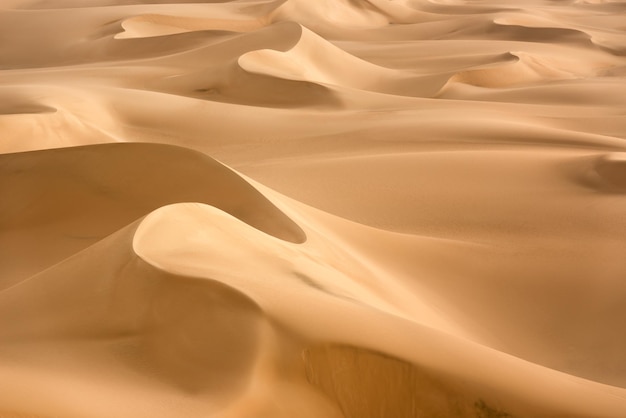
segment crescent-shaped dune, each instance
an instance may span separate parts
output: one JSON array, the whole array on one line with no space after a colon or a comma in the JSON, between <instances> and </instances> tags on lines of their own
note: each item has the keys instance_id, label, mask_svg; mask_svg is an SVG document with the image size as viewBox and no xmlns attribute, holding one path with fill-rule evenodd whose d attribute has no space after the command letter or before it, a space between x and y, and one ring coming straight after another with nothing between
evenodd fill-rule
<instances>
[{"instance_id":1,"label":"crescent-shaped dune","mask_svg":"<svg viewBox=\"0 0 626 418\"><path fill-rule=\"evenodd\" d=\"M308 29L300 26L300 35L294 46L287 51L265 50L258 50L249 52L239 57L238 64L247 72L288 80L309 82L330 85L335 85L363 90L373 90L385 93L406 94L416 90L417 77L411 77L398 71L374 65L355 57L336 47Z\"/></svg>"},{"instance_id":2,"label":"crescent-shaped dune","mask_svg":"<svg viewBox=\"0 0 626 418\"><path fill-rule=\"evenodd\" d=\"M204 154L183 148L154 144L104 144L88 147L63 148L52 150L0 155L1 182L3 193L13 198L0 204L0 223L3 231L2 278L1 287L7 287L19 280L47 267L90 245L161 206L172 203L190 201L208 203L234 214L255 226L281 238L297 242L305 239L301 229L281 213L266 199L235 173ZM15 232L36 224L38 230L28 234ZM37 253L37 260L32 259L32 253Z\"/></svg>"},{"instance_id":3,"label":"crescent-shaped dune","mask_svg":"<svg viewBox=\"0 0 626 418\"><path fill-rule=\"evenodd\" d=\"M222 418L557 418L622 418L626 416L626 215L626 6L622 0L522 1L470 0L2 0L0 8L0 418L131 418L209 417Z\"/></svg>"}]
</instances>

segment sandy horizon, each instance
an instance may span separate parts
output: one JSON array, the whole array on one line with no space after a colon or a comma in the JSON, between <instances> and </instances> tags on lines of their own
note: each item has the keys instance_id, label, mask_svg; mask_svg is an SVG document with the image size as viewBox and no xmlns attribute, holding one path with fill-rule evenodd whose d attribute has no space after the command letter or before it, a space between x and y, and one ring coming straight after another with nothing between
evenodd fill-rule
<instances>
[{"instance_id":1,"label":"sandy horizon","mask_svg":"<svg viewBox=\"0 0 626 418\"><path fill-rule=\"evenodd\" d=\"M214 417L219 418L626 417L626 125L626 2L618 0L527 0L513 4L498 0L1 0L0 5L0 301L0 418Z\"/></svg>"}]
</instances>

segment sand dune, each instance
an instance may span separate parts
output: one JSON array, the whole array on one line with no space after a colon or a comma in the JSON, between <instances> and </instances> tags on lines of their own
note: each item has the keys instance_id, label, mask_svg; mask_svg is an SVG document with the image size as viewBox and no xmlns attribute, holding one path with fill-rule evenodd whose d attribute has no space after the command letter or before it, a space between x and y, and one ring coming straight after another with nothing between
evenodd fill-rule
<instances>
[{"instance_id":1,"label":"sand dune","mask_svg":"<svg viewBox=\"0 0 626 418\"><path fill-rule=\"evenodd\" d=\"M303 234L297 226L283 216L259 193L227 168L205 155L181 148L152 144L109 144L89 147L75 147L39 152L0 155L3 193L11 197L0 205L0 221L3 227L2 287L10 286L21 278L30 276L88 246L163 205L176 202L193 201L213 204L268 232L293 241L304 240ZM32 253L37 254L37 260L33 260Z\"/></svg>"},{"instance_id":2,"label":"sand dune","mask_svg":"<svg viewBox=\"0 0 626 418\"><path fill-rule=\"evenodd\" d=\"M239 57L238 62L242 69L251 73L282 79L314 83L389 94L419 96L429 96L438 90L444 80L440 77L418 77L395 70L377 66L357 58L336 47L305 27L300 27L300 36L296 44L287 51L263 50L251 51Z\"/></svg>"},{"instance_id":3,"label":"sand dune","mask_svg":"<svg viewBox=\"0 0 626 418\"><path fill-rule=\"evenodd\" d=\"M626 176L625 155L622 153L611 154L603 155L596 160L592 174L593 175L597 175L599 181L598 184L601 187L605 187L617 191L622 190L626 185Z\"/></svg>"},{"instance_id":4,"label":"sand dune","mask_svg":"<svg viewBox=\"0 0 626 418\"><path fill-rule=\"evenodd\" d=\"M308 417L312 418L445 417L626 417L626 339L622 330L626 312L626 90L626 9L621 1L582 0L570 1L529 0L512 4L497 0L241 0L237 1L175 0L4 0L0 8L0 82L0 417Z\"/></svg>"},{"instance_id":5,"label":"sand dune","mask_svg":"<svg viewBox=\"0 0 626 418\"><path fill-rule=\"evenodd\" d=\"M73 257L3 292L2 323L3 358L12 360L3 364L3 376L17 375L16 382L2 392L3 414L11 415L12 410L48 417L51 413L69 416L169 416L180 413L197 415L224 407L219 402L201 402L201 393L212 392L221 393L225 401L246 386L247 376L254 363L263 331L263 319L259 308L247 297L223 285L196 281L154 269L133 255L129 245L133 227L128 227ZM132 397L133 402L112 402L117 393ZM105 403L96 409L85 399L99 399ZM32 399L34 395L39 401L22 406L20 400ZM80 399L68 403L59 401L78 395ZM90 375L99 376L96 380L84 381ZM203 368L214 370L209 374L202 373Z\"/></svg>"},{"instance_id":6,"label":"sand dune","mask_svg":"<svg viewBox=\"0 0 626 418\"><path fill-rule=\"evenodd\" d=\"M369 1L354 2L347 0L341 0L334 2L327 1L316 3L307 2L302 0L288 0L282 2L276 9L272 11L271 16L275 21L287 20L291 20L300 22L306 26L310 26L314 30L319 25L323 27L328 26L332 28L337 26L341 27L346 26L350 28L361 28L365 29L373 27L381 27L387 25L389 22L382 12Z\"/></svg>"}]
</instances>

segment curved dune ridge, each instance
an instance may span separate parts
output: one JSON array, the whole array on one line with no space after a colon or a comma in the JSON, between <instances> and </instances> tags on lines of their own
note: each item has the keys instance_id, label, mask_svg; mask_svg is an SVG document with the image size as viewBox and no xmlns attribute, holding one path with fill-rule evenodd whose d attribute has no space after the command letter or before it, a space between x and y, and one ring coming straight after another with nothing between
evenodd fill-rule
<instances>
[{"instance_id":1,"label":"curved dune ridge","mask_svg":"<svg viewBox=\"0 0 626 418\"><path fill-rule=\"evenodd\" d=\"M0 53L0 417L16 417L415 418L419 417L618 418L626 417L626 337L622 330L626 312L626 107L626 2L612 1L391 0L93 0L3 0L0 9Z\"/></svg>"},{"instance_id":2,"label":"curved dune ridge","mask_svg":"<svg viewBox=\"0 0 626 418\"><path fill-rule=\"evenodd\" d=\"M224 2L224 4L212 5L206 4L202 9L194 8L194 15L190 16L169 14L143 14L126 19L121 24L124 31L116 35L115 39L140 38L162 36L204 30L224 30L240 32L252 31L262 28L266 19L263 14L255 13L247 14L243 13L247 8L238 5L234 2ZM169 10L177 10L169 8Z\"/></svg>"},{"instance_id":3,"label":"curved dune ridge","mask_svg":"<svg viewBox=\"0 0 626 418\"><path fill-rule=\"evenodd\" d=\"M416 77L410 77L395 70L377 66L357 58L336 47L305 27L300 27L301 32L299 38L293 47L284 52L273 50L259 50L249 52L239 57L238 62L241 67L248 72L287 80L302 81L347 87L365 90L371 89L383 92L389 91L398 94L406 94L406 89L416 82Z\"/></svg>"},{"instance_id":4,"label":"curved dune ridge","mask_svg":"<svg viewBox=\"0 0 626 418\"><path fill-rule=\"evenodd\" d=\"M3 192L13 197L0 205L0 223L4 232L2 237L3 247L8 249L2 253L3 287L10 285L20 277L26 277L55 263L88 246L163 205L177 202L192 201L210 203L239 217L266 232L291 241L299 242L305 239L302 230L279 211L266 199L235 173L204 154L183 148L154 144L104 144L87 147L76 147L34 152L0 155L0 166ZM36 225L38 230L28 233L22 231L32 225ZM32 260L32 252L39 254L37 260Z\"/></svg>"},{"instance_id":5,"label":"curved dune ridge","mask_svg":"<svg viewBox=\"0 0 626 418\"><path fill-rule=\"evenodd\" d=\"M623 191L626 187L626 155L623 153L613 153L600 156L595 163L593 173L597 175L600 180L600 185L603 185L609 189L613 189L617 191Z\"/></svg>"}]
</instances>

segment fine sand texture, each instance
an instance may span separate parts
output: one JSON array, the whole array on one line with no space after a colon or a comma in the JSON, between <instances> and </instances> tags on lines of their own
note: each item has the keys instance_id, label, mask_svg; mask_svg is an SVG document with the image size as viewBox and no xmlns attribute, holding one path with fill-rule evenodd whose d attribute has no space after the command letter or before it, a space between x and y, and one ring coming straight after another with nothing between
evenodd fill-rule
<instances>
[{"instance_id":1,"label":"fine sand texture","mask_svg":"<svg viewBox=\"0 0 626 418\"><path fill-rule=\"evenodd\" d=\"M0 0L0 418L626 418L626 0L21 0Z\"/></svg>"}]
</instances>

